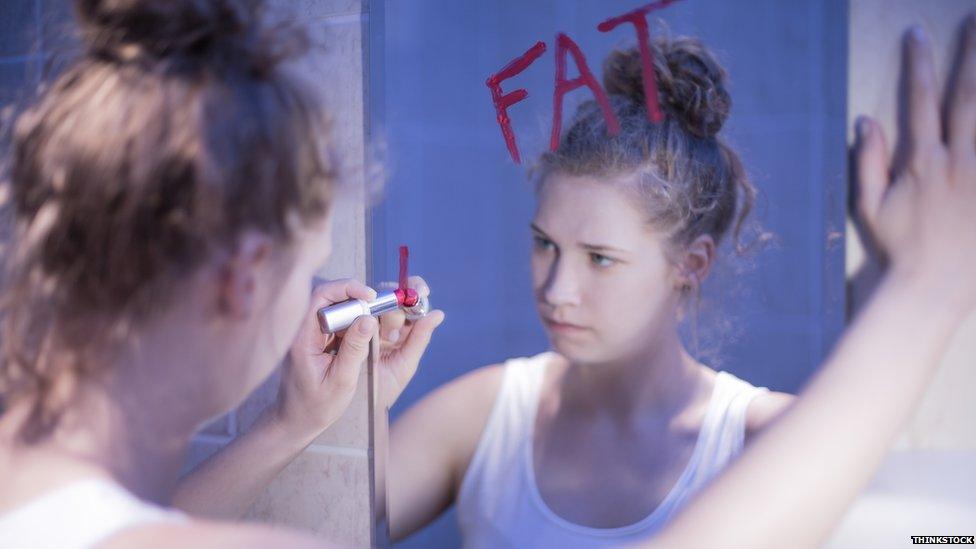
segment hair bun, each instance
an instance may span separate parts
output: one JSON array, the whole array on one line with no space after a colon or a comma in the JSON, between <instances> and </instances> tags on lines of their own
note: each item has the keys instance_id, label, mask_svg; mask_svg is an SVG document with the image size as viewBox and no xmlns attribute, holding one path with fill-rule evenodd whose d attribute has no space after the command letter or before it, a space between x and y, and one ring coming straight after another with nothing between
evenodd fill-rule
<instances>
[{"instance_id":1,"label":"hair bun","mask_svg":"<svg viewBox=\"0 0 976 549\"><path fill-rule=\"evenodd\" d=\"M674 116L690 134L705 138L712 137L720 131L731 110L731 98L726 88L726 73L708 49L698 39L683 37L672 40L663 38L652 41L652 52L660 106L666 115ZM623 95L640 104L646 104L643 87L641 58L637 48L612 52L604 64L604 86L609 94Z\"/></svg>"},{"instance_id":2,"label":"hair bun","mask_svg":"<svg viewBox=\"0 0 976 549\"><path fill-rule=\"evenodd\" d=\"M127 59L147 53L157 57L178 54L189 55L206 54L222 39L244 38L255 22L258 2L254 0L76 0L75 6L89 51L97 55L104 55L117 59Z\"/></svg>"}]
</instances>

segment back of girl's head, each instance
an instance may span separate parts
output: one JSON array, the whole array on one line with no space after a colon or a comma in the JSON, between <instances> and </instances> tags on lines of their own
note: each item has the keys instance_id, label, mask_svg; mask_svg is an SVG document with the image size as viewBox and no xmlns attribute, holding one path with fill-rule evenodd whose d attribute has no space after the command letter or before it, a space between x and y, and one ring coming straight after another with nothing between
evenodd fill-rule
<instances>
[{"instance_id":1,"label":"back of girl's head","mask_svg":"<svg viewBox=\"0 0 976 549\"><path fill-rule=\"evenodd\" d=\"M259 230L285 244L300 224L323 218L329 206L335 178L325 130L325 112L318 94L287 64L304 54L308 43L302 30L265 24L261 2L254 0L78 0L75 5L85 53L60 75L14 125L7 171L15 234L6 256L0 390L9 406L21 399L33 403L25 437L41 436L55 426L76 381L98 367L87 355L108 346L168 303L172 288L220 250L231 251L243 229Z\"/></svg>"},{"instance_id":2,"label":"back of girl's head","mask_svg":"<svg viewBox=\"0 0 976 549\"><path fill-rule=\"evenodd\" d=\"M652 225L667 235L673 249L679 249L702 235L710 235L718 244L731 229L736 240L753 203L755 192L744 171L738 156L718 134L730 112L731 102L724 69L700 41L692 38L659 38L652 41L653 64L663 121L657 124L649 120L643 86L641 56L636 48L612 53L604 62L604 84L612 108L620 124L620 134L610 137L602 110L594 100L582 104L555 151L543 154L535 170L541 183L553 172L627 181L623 189L632 194Z\"/></svg>"}]
</instances>

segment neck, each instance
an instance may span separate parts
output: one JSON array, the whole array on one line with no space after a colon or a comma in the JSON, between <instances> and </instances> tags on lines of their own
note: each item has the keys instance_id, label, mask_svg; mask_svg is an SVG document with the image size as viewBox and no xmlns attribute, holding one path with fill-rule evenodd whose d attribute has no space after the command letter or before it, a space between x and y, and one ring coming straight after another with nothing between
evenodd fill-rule
<instances>
[{"instance_id":1,"label":"neck","mask_svg":"<svg viewBox=\"0 0 976 549\"><path fill-rule=\"evenodd\" d=\"M23 450L24 462L36 462L39 476L53 470L72 471L68 477L109 476L140 498L162 504L168 504L171 492L180 472L190 438L209 413L199 408L200 395L194 394L192 367L196 362L169 352L143 352L138 355L104 364L99 368L102 374L79 381L69 406L50 435Z\"/></svg>"},{"instance_id":2,"label":"neck","mask_svg":"<svg viewBox=\"0 0 976 549\"><path fill-rule=\"evenodd\" d=\"M51 449L78 458L104 470L129 490L141 498L164 504L168 503L170 494L179 474L189 441L196 429L198 422L181 413L180 406L174 402L164 405L158 400L161 395L138 390L128 385L120 389L98 388L87 389L79 401L76 414L65 416L65 425L52 436Z\"/></svg>"},{"instance_id":3,"label":"neck","mask_svg":"<svg viewBox=\"0 0 976 549\"><path fill-rule=\"evenodd\" d=\"M571 362L560 387L562 405L580 414L608 416L619 423L629 424L636 418L645 417L649 414L666 417L675 415L694 401L703 391L702 367L684 349L676 330L668 330L650 344L632 355L601 363L583 364Z\"/></svg>"}]
</instances>

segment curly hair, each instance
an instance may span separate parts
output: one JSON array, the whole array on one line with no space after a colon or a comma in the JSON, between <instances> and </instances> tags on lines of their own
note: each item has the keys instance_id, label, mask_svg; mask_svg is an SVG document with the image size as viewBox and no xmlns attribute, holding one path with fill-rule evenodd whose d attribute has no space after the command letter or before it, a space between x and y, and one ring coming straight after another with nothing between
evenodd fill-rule
<instances>
[{"instance_id":1,"label":"curly hair","mask_svg":"<svg viewBox=\"0 0 976 549\"><path fill-rule=\"evenodd\" d=\"M328 136L327 114L319 93L288 64L308 51L308 40L302 29L262 23L263 4L256 0L76 0L75 9L86 51L15 122L6 169L14 234L6 257L2 294L0 392L8 406L29 402L30 413L20 436L29 441L50 434L68 405L77 382L103 368L92 356L124 341L127 333L172 301L171 288L204 264L217 251L231 249L243 229L259 230L287 243L299 224L322 218L328 211L337 177Z\"/></svg>"}]
</instances>

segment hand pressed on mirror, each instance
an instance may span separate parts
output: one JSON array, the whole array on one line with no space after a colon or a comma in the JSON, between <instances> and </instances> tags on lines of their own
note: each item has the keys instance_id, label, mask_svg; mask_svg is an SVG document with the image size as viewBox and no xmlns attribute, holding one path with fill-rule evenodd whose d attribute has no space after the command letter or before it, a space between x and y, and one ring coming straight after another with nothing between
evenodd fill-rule
<instances>
[{"instance_id":1,"label":"hand pressed on mirror","mask_svg":"<svg viewBox=\"0 0 976 549\"><path fill-rule=\"evenodd\" d=\"M971 225L976 202L976 49L972 17L962 34L954 88L946 90L947 105L940 105L941 88L937 85L931 44L919 26L909 32L904 44L903 68L905 85L904 122L900 135L907 158L894 163L882 129L878 122L863 116L857 122L856 169L858 193L858 213L876 243L886 255L892 272L942 276L944 289L959 300L960 307L967 308L976 300L976 288L965 278L954 274L973 272L976 267L976 256L963 251L976 249L976 233Z\"/></svg>"},{"instance_id":2,"label":"hand pressed on mirror","mask_svg":"<svg viewBox=\"0 0 976 549\"><path fill-rule=\"evenodd\" d=\"M931 381L955 331L976 305L976 263L971 252L976 242L976 15L970 15L964 24L954 74L945 92L948 104L940 105L941 88L936 81L931 43L918 26L906 34L903 47L904 123L901 135L908 153L903 167L890 172L890 159L880 127L870 119L860 119L858 129L856 182L860 192L859 213L889 260L889 268L873 297L853 321L828 360L789 409L727 471L704 491L658 536L643 547L690 546L778 547L788 538L792 547L820 547L853 499L868 482Z\"/></svg>"}]
</instances>

